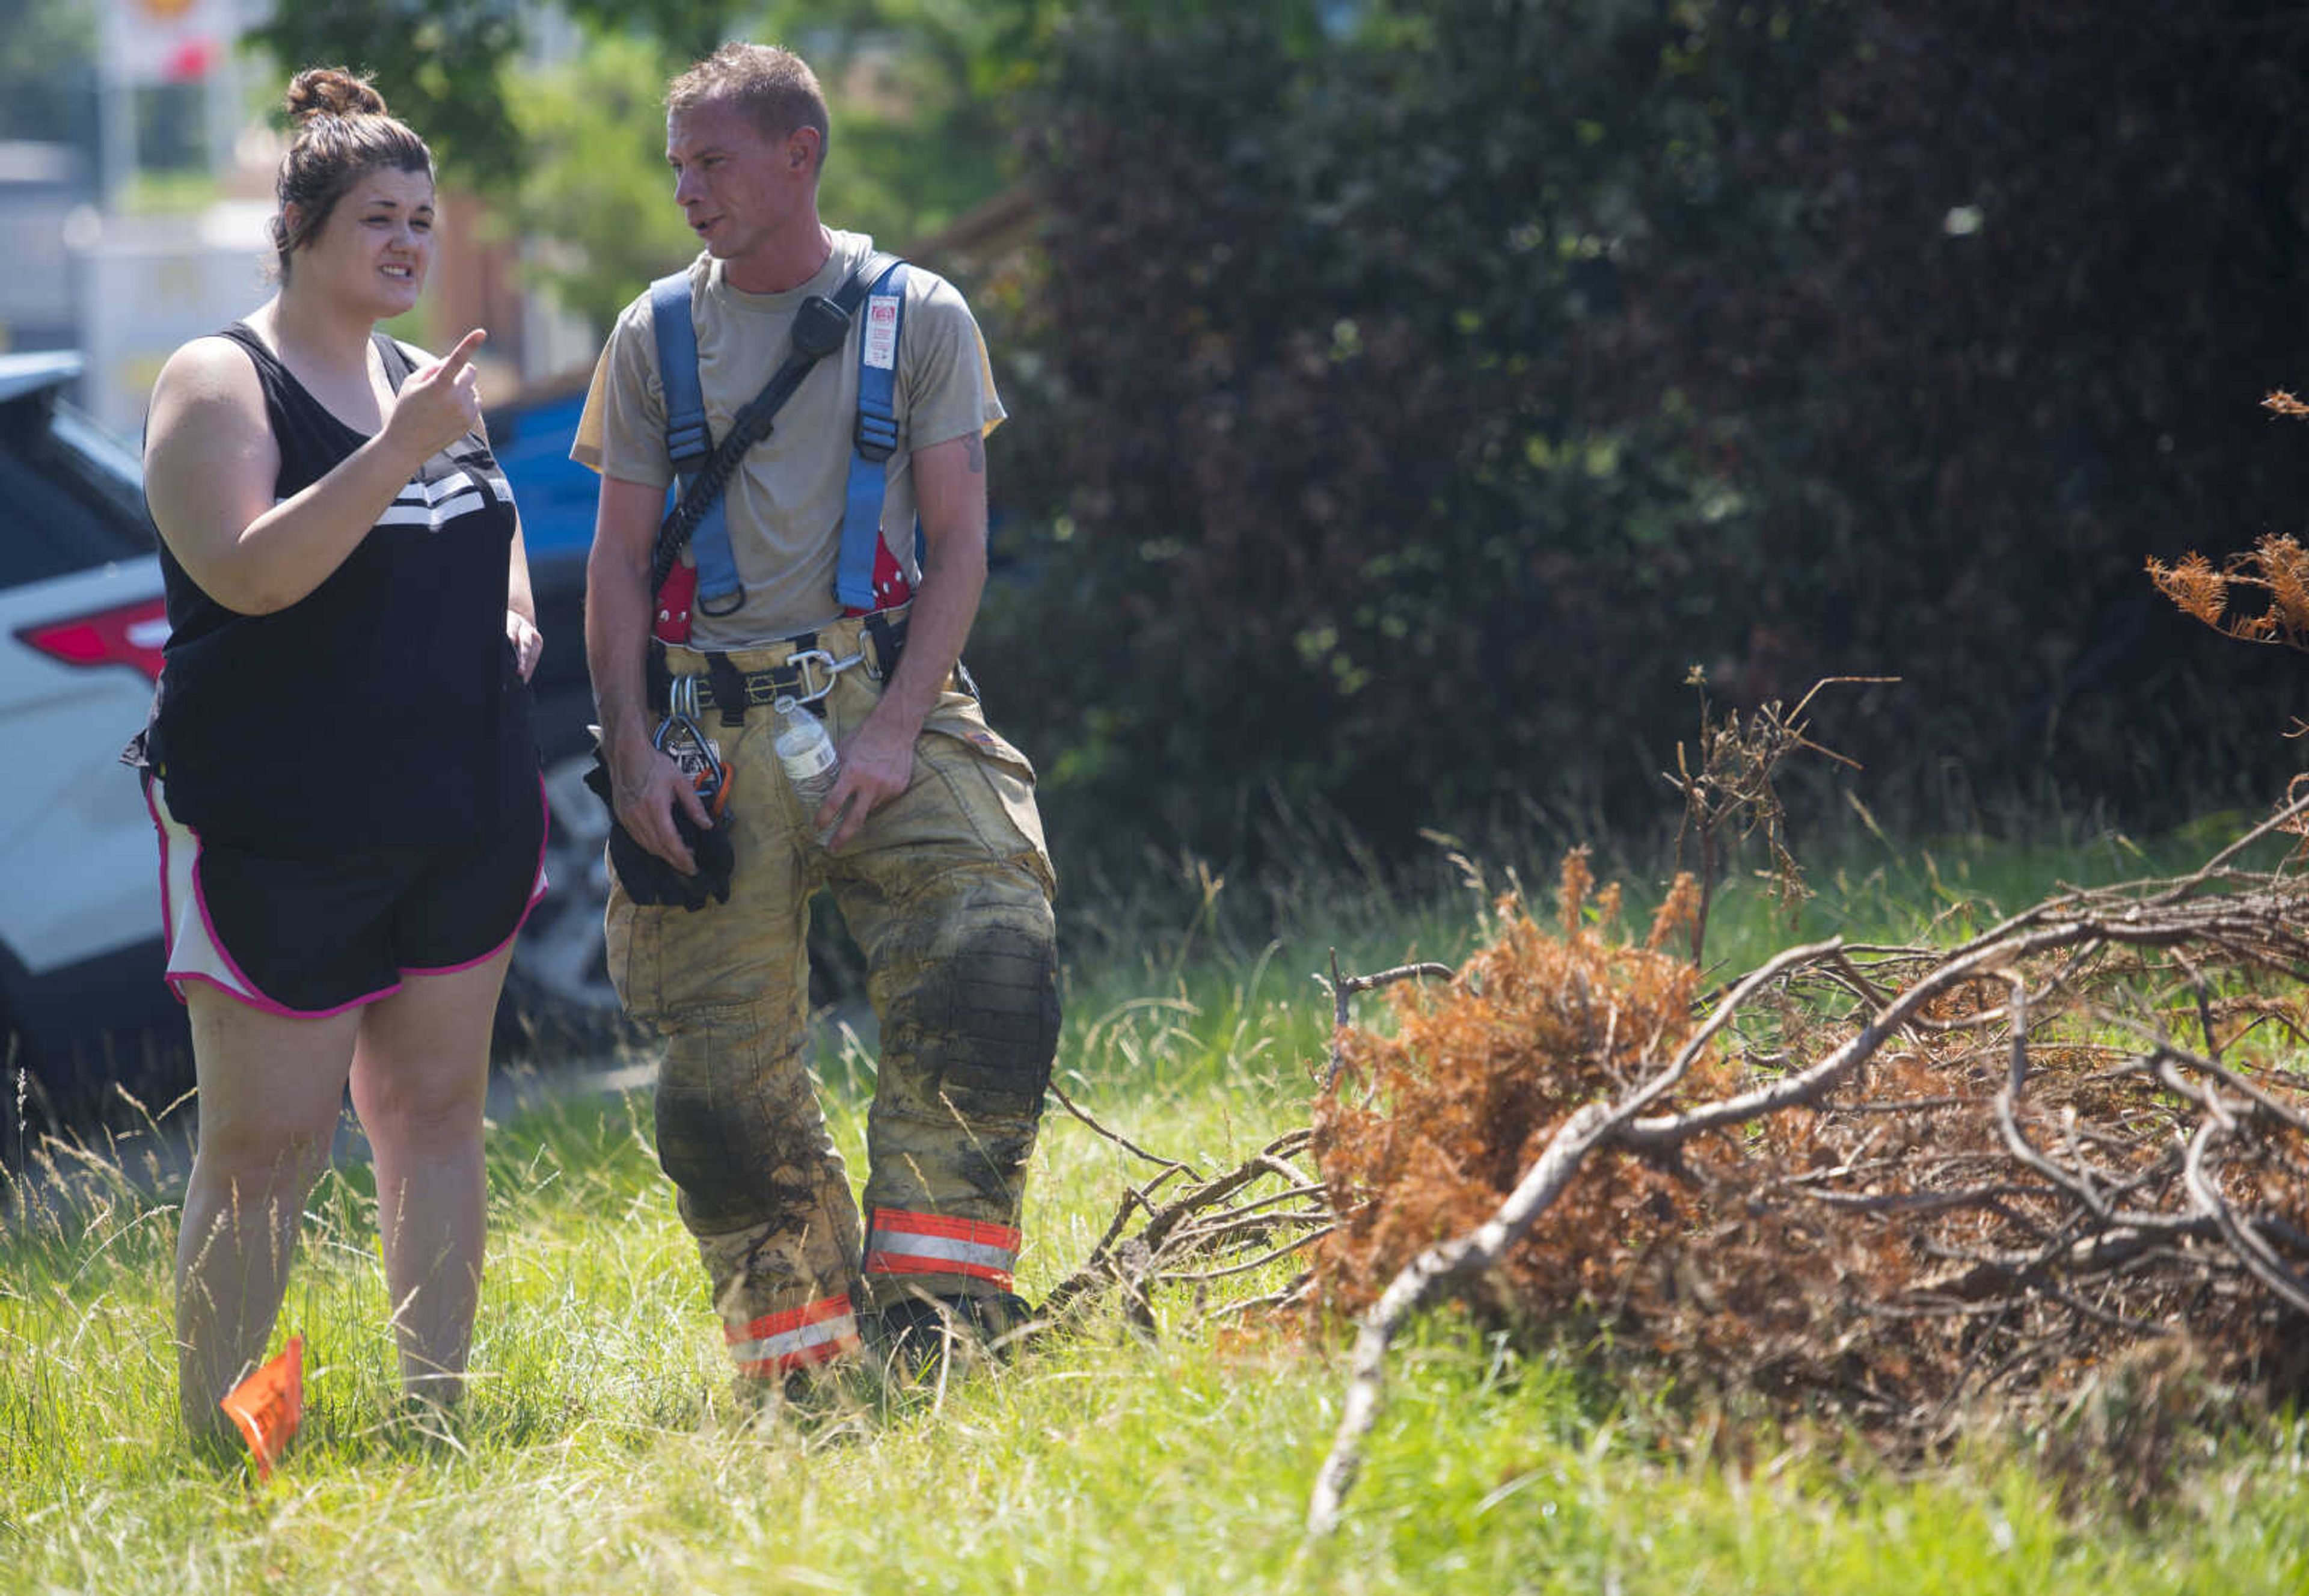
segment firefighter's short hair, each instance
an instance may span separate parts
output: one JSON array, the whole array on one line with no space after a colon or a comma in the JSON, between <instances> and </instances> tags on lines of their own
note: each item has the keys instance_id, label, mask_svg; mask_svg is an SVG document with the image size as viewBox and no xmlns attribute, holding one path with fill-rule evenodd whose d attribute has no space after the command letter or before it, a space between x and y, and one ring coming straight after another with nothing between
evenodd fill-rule
<instances>
[{"instance_id":1,"label":"firefighter's short hair","mask_svg":"<svg viewBox=\"0 0 2309 1596\"><path fill-rule=\"evenodd\" d=\"M783 140L801 127L813 128L818 134L817 170L822 172L831 132L826 101L817 74L798 55L778 47L731 40L673 79L665 102L670 115L711 103L729 105L745 114L767 140Z\"/></svg>"}]
</instances>

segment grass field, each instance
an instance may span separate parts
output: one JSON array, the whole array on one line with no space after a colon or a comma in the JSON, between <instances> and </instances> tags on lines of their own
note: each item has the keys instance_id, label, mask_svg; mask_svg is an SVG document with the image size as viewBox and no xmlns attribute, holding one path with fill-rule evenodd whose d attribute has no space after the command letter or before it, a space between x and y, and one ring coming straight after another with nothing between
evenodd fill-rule
<instances>
[{"instance_id":1,"label":"grass field","mask_svg":"<svg viewBox=\"0 0 2309 1596\"><path fill-rule=\"evenodd\" d=\"M1345 1342L1203 1319L1227 1298L1159 1297L1160 1339L1133 1340L1110 1324L913 1389L884 1389L804 1415L751 1408L732 1394L699 1274L650 1150L646 1093L545 1094L495 1128L490 1145L492 1245L468 1406L446 1431L397 1417L368 1170L348 1158L316 1193L278 1335L306 1338L308 1411L296 1451L268 1484L195 1457L176 1436L167 1286L177 1185L151 1132L14 1173L0 1253L0 1591L169 1592L2155 1592L2309 1591L2309 1426L2283 1419L2249 1439L2201 1437L2166 1497L2132 1522L2092 1491L2064 1502L2027 1434L1985 1431L1958 1458L1921 1474L1894 1472L1837 1431L1768 1424L1654 1383L1619 1383L1576 1352L1528 1357L1439 1315L1397 1350L1388 1402L1339 1536L1302 1544L1307 1493L1336 1423ZM1269 886L1258 912L1234 914L1226 888L1194 877L1178 923L1088 938L1096 963L1070 962L1060 1082L1088 1110L1141 1145L1208 1167L1228 1165L1306 1118L1308 1067L1326 1044L1329 1001L1310 979L1336 947L1347 970L1466 950L1469 895L1361 872ZM1986 899L2015 908L2058 878L2106 880L2193 862L2205 835L2141 848L2104 837L2028 851L1964 841L1896 851L1861 834L1814 878L1821 891L1794 933L1903 936ZM1085 1258L1138 1167L1079 1123L1054 1111L1037 1155L1021 1289L1038 1295ZM1709 952L1736 970L1791 932L1740 892L1726 900ZM844 1150L858 1151L871 1063L835 1037L823 1070ZM1240 927L1285 923L1272 903L1302 909L1279 942ZM1522 863L1535 889L1552 880L1552 860ZM1227 1286L1245 1297L1277 1283L1255 1276Z\"/></svg>"}]
</instances>

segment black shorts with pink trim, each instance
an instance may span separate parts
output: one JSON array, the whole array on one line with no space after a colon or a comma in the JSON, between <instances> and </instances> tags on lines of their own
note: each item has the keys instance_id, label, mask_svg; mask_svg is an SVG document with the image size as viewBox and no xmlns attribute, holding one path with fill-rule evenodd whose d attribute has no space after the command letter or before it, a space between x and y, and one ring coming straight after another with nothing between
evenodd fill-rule
<instances>
[{"instance_id":1,"label":"black shorts with pink trim","mask_svg":"<svg viewBox=\"0 0 2309 1596\"><path fill-rule=\"evenodd\" d=\"M147 776L145 795L160 833L167 978L181 999L187 983L201 982L266 1012L311 1019L333 1014L398 992L407 976L449 974L485 962L508 943L546 888L542 860L547 819L541 782L535 806L523 806L513 823L475 843L362 850L324 859L290 858L206 842L169 811L162 785Z\"/></svg>"}]
</instances>

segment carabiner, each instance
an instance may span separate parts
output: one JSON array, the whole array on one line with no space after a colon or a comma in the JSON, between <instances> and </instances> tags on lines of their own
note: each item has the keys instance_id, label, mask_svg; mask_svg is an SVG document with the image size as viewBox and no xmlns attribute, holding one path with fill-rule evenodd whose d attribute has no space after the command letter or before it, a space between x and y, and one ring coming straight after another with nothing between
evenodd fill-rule
<instances>
[{"instance_id":1,"label":"carabiner","mask_svg":"<svg viewBox=\"0 0 2309 1596\"><path fill-rule=\"evenodd\" d=\"M653 736L653 747L674 759L691 780L694 788L717 819L727 787L727 773L713 747L688 713L668 713ZM678 738L686 740L694 755L672 745Z\"/></svg>"}]
</instances>

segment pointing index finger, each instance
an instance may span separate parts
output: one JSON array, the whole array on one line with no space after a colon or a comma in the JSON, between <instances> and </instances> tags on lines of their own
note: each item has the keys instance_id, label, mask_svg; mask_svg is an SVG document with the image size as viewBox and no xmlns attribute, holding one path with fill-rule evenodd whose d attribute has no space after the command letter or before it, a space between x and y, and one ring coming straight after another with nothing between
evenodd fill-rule
<instances>
[{"instance_id":1,"label":"pointing index finger","mask_svg":"<svg viewBox=\"0 0 2309 1596\"><path fill-rule=\"evenodd\" d=\"M477 327L467 333L442 363L442 370L445 377L454 377L461 372L471 360L474 351L489 336L485 329Z\"/></svg>"}]
</instances>

